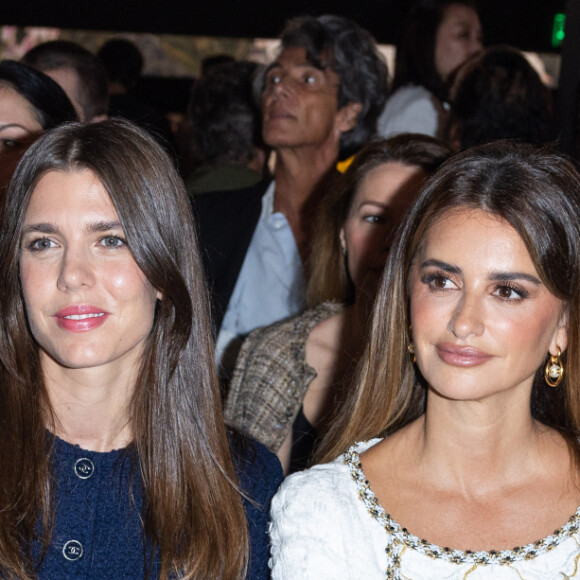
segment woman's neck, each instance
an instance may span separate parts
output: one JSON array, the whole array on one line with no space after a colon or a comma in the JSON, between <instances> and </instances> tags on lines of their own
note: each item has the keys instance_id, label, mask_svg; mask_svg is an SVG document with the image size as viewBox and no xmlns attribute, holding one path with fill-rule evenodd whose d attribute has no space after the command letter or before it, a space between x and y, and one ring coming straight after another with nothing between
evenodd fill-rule
<instances>
[{"instance_id":1,"label":"woman's neck","mask_svg":"<svg viewBox=\"0 0 580 580\"><path fill-rule=\"evenodd\" d=\"M134 379L134 373L129 372L122 375L111 376L107 373L95 368L81 369L65 369L47 357L43 357L42 364L45 382L54 417L53 433L68 442L89 450L103 452L125 447L132 441L132 431L130 421L130 403L133 391Z\"/></svg>"},{"instance_id":2,"label":"woman's neck","mask_svg":"<svg viewBox=\"0 0 580 580\"><path fill-rule=\"evenodd\" d=\"M529 405L520 404L513 398L506 397L501 405L475 401L449 401L429 391L426 414L417 422L418 429L416 433L420 450L420 459L425 469L435 474L441 482L446 482L451 486L476 489L480 486L501 485L508 479L523 477L526 470L555 445L559 447L564 443L558 434L534 420L529 411Z\"/></svg>"}]
</instances>

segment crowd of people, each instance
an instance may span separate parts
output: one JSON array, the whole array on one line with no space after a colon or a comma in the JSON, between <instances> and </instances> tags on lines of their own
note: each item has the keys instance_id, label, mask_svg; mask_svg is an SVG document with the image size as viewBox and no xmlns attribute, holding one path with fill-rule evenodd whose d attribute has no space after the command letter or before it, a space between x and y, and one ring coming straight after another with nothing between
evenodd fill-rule
<instances>
[{"instance_id":1,"label":"crowd of people","mask_svg":"<svg viewBox=\"0 0 580 580\"><path fill-rule=\"evenodd\" d=\"M194 83L183 123L176 131L156 108L138 101L132 93L144 66L140 51L125 39L111 39L96 54L62 39L37 45L19 61L0 61L0 289L4 304L0 329L0 577L12 580L112 579L257 580L574 578L580 561L580 351L580 179L575 162L555 152L550 92L521 52L511 46L484 46L480 20L473 0L417 0L409 13L392 80L371 33L339 15L291 17L282 30L277 58L265 66L221 56L207 60L201 78Z\"/></svg>"}]
</instances>

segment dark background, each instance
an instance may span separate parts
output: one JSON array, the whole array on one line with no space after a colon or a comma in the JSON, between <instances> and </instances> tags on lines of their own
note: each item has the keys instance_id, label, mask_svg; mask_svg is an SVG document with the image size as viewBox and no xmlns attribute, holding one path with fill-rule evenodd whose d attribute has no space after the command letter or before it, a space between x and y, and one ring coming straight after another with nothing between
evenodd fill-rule
<instances>
[{"instance_id":1,"label":"dark background","mask_svg":"<svg viewBox=\"0 0 580 580\"><path fill-rule=\"evenodd\" d=\"M80 29L164 33L211 36L252 37L277 38L285 19L295 15L334 13L351 18L370 31L380 43L397 44L401 31L401 23L410 4L409 0L162 0L0 0L0 25L43 26ZM553 51L551 43L553 15L565 11L566 0L480 0L478 4L484 28L486 44L509 43L521 49L546 52Z\"/></svg>"}]
</instances>

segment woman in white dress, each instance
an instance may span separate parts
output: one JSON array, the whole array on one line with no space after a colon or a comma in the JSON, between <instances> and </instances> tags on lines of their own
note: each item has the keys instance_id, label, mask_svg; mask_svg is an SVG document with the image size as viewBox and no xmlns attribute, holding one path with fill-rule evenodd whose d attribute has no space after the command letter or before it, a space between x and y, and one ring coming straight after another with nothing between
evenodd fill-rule
<instances>
[{"instance_id":1,"label":"woman in white dress","mask_svg":"<svg viewBox=\"0 0 580 580\"><path fill-rule=\"evenodd\" d=\"M428 182L400 231L398 242L392 248L375 307L370 343L361 362L358 385L320 450L323 461L334 460L288 478L273 501L271 530L273 578L361 578L530 579L575 578L580 576L580 488L578 479L580 420L579 348L580 308L580 176L571 163L555 154L503 142L472 149L452 159Z\"/></svg>"}]
</instances>

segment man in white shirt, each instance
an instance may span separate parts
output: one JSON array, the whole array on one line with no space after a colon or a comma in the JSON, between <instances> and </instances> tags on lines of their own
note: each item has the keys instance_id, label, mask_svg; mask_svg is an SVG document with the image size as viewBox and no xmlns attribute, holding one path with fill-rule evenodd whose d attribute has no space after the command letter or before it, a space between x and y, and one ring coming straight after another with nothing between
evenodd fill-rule
<instances>
[{"instance_id":1,"label":"man in white shirt","mask_svg":"<svg viewBox=\"0 0 580 580\"><path fill-rule=\"evenodd\" d=\"M370 34L351 21L337 16L327 15L316 18L307 17L290 20L282 33L280 54L264 73L261 85L264 142L276 151L276 161L273 183L225 194L210 194L195 202L210 283L216 304L216 319L220 329L218 337L218 360L226 350L235 355L240 339L253 329L299 313L305 306L305 267L310 253L312 208L316 205L314 193L323 178L334 170L336 161L355 152L375 133L377 118L385 102L387 91L387 68ZM224 361L229 364L234 357L228 357Z\"/></svg>"}]
</instances>

